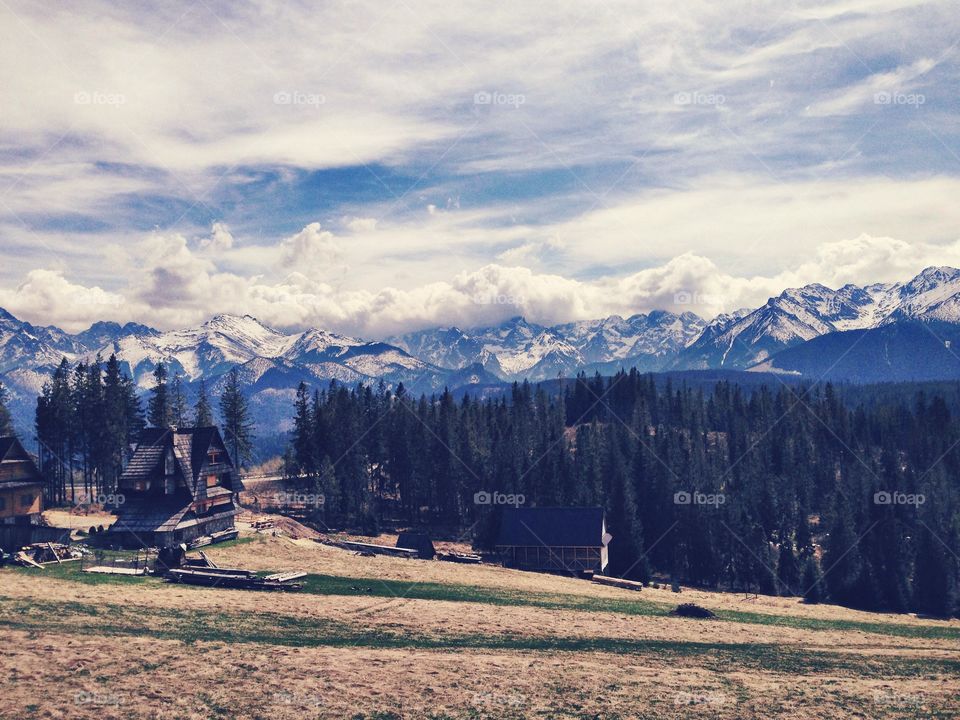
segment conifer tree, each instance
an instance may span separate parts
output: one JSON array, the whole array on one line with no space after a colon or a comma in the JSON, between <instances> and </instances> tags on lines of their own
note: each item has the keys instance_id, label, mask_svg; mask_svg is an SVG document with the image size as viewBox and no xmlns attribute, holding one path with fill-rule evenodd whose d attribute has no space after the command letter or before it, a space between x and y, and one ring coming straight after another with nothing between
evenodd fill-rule
<instances>
[{"instance_id":1,"label":"conifer tree","mask_svg":"<svg viewBox=\"0 0 960 720\"><path fill-rule=\"evenodd\" d=\"M815 604L823 601L824 596L823 577L818 563L815 557L810 554L804 562L801 580L802 589L804 601L808 603Z\"/></svg>"},{"instance_id":2,"label":"conifer tree","mask_svg":"<svg viewBox=\"0 0 960 720\"><path fill-rule=\"evenodd\" d=\"M242 390L238 371L235 367L229 372L223 392L220 399L220 414L223 426L225 442L230 450L233 461L239 465L245 464L252 459L254 433L247 400Z\"/></svg>"},{"instance_id":3,"label":"conifer tree","mask_svg":"<svg viewBox=\"0 0 960 720\"><path fill-rule=\"evenodd\" d=\"M197 396L193 409L193 422L195 427L208 427L214 425L213 411L207 391L205 380L201 378L198 383Z\"/></svg>"},{"instance_id":4,"label":"conifer tree","mask_svg":"<svg viewBox=\"0 0 960 720\"><path fill-rule=\"evenodd\" d=\"M175 372L169 388L170 408L170 413L172 424L177 427L186 427L188 420L188 407L186 398L183 387L183 375L179 372Z\"/></svg>"},{"instance_id":5,"label":"conifer tree","mask_svg":"<svg viewBox=\"0 0 960 720\"><path fill-rule=\"evenodd\" d=\"M148 409L147 420L151 426L165 428L170 425L172 417L170 402L167 385L167 370L165 365L162 361L157 364L153 374L154 384L151 389L151 396L148 402Z\"/></svg>"}]
</instances>

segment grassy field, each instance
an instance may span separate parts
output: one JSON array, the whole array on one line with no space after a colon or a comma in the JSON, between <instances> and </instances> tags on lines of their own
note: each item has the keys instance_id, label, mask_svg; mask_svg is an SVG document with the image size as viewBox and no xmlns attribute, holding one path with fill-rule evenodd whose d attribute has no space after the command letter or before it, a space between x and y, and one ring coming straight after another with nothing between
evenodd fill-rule
<instances>
[{"instance_id":1,"label":"grassy field","mask_svg":"<svg viewBox=\"0 0 960 720\"><path fill-rule=\"evenodd\" d=\"M76 564L35 569L0 569L0 651L6 671L0 678L0 718L379 718L753 718L952 718L960 715L960 623L858 612L831 606L805 606L792 599L647 589L641 594L570 579L494 568L380 557L366 558L312 542L260 536L207 551L218 562L268 571L303 569L309 572L304 593L277 594L171 585L157 579L83 574ZM668 613L680 601L694 601L717 612L716 620L677 619Z\"/></svg>"}]
</instances>

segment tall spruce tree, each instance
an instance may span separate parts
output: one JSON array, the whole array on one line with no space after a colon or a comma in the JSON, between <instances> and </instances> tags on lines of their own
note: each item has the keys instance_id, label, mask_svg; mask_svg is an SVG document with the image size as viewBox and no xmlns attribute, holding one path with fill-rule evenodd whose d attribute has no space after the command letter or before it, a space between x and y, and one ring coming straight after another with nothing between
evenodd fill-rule
<instances>
[{"instance_id":1,"label":"tall spruce tree","mask_svg":"<svg viewBox=\"0 0 960 720\"><path fill-rule=\"evenodd\" d=\"M205 380L201 378L198 384L196 400L193 409L193 423L195 427L208 427L214 424L213 412L206 386Z\"/></svg>"},{"instance_id":2,"label":"tall spruce tree","mask_svg":"<svg viewBox=\"0 0 960 720\"><path fill-rule=\"evenodd\" d=\"M179 372L175 372L171 382L169 390L171 423L177 427L186 427L189 417L187 400L183 386L183 375Z\"/></svg>"},{"instance_id":3,"label":"tall spruce tree","mask_svg":"<svg viewBox=\"0 0 960 720\"><path fill-rule=\"evenodd\" d=\"M39 446L40 465L46 481L46 497L49 503L61 503L66 501L68 496L67 490L68 484L73 490L73 435L76 421L70 384L70 364L64 357L49 380L43 387L37 403L35 425Z\"/></svg>"},{"instance_id":4,"label":"tall spruce tree","mask_svg":"<svg viewBox=\"0 0 960 720\"><path fill-rule=\"evenodd\" d=\"M820 569L819 564L814 556L810 554L804 562L801 578L802 591L803 597L805 602L812 604L820 603L823 599L825 595L825 588L823 582L823 576Z\"/></svg>"},{"instance_id":5,"label":"tall spruce tree","mask_svg":"<svg viewBox=\"0 0 960 720\"><path fill-rule=\"evenodd\" d=\"M312 476L318 471L317 465L314 423L315 419L311 410L308 389L305 383L301 382L298 387L296 395L292 442L293 448L293 458L296 465L298 474L303 471Z\"/></svg>"},{"instance_id":6,"label":"tall spruce tree","mask_svg":"<svg viewBox=\"0 0 960 720\"><path fill-rule=\"evenodd\" d=\"M225 440L235 463L239 465L245 464L252 459L254 433L247 400L242 389L238 371L235 367L229 373L220 400L220 413Z\"/></svg>"},{"instance_id":7,"label":"tall spruce tree","mask_svg":"<svg viewBox=\"0 0 960 720\"><path fill-rule=\"evenodd\" d=\"M166 428L171 424L172 416L167 384L167 370L165 365L162 361L157 364L153 374L154 383L151 389L151 395L148 402L148 412L147 417L149 424L155 427Z\"/></svg>"}]
</instances>

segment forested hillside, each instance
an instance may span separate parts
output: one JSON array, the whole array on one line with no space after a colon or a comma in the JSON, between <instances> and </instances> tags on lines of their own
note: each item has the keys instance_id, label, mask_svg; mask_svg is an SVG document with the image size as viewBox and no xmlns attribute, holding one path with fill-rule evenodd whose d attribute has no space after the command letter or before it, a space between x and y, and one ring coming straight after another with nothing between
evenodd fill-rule
<instances>
[{"instance_id":1,"label":"forested hillside","mask_svg":"<svg viewBox=\"0 0 960 720\"><path fill-rule=\"evenodd\" d=\"M492 544L501 506L477 501L477 493L502 493L530 505L604 505L612 535L610 573L644 579L654 573L701 586L793 594L869 609L914 610L936 614L955 612L960 530L957 473L960 466L960 428L941 398L919 395L911 402L874 403L870 409L844 406L832 387L765 387L748 394L730 383L718 383L711 393L655 383L653 376L633 372L608 378L581 376L559 395L548 395L531 384L516 385L510 398L456 401L449 391L431 398L411 396L399 388L332 385L311 395L305 385L298 391L294 436L286 467L327 499L320 516L330 525L374 525L384 518L414 523L470 528L480 546Z\"/></svg>"}]
</instances>

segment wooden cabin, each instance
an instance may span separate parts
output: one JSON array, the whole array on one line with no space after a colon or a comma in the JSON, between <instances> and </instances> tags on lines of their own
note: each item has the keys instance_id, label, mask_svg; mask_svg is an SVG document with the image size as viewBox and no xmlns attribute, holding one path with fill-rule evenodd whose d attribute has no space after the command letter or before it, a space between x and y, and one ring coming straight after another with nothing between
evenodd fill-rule
<instances>
[{"instance_id":1,"label":"wooden cabin","mask_svg":"<svg viewBox=\"0 0 960 720\"><path fill-rule=\"evenodd\" d=\"M10 525L19 524L37 524L43 509L43 479L32 457L26 451L18 439L13 436L0 437L0 524Z\"/></svg>"},{"instance_id":2,"label":"wooden cabin","mask_svg":"<svg viewBox=\"0 0 960 720\"><path fill-rule=\"evenodd\" d=\"M518 507L503 509L496 548L505 566L525 570L581 574L587 572L602 573L608 563L607 545L610 539L606 530L604 509L599 507Z\"/></svg>"},{"instance_id":3,"label":"wooden cabin","mask_svg":"<svg viewBox=\"0 0 960 720\"><path fill-rule=\"evenodd\" d=\"M175 428L148 428L140 436L133 455L119 481L118 502L115 508L118 518L110 530L111 534L120 535L124 544L163 547L181 544L211 533L233 529L235 515L239 512L238 495L243 486L218 429L214 427Z\"/></svg>"}]
</instances>

